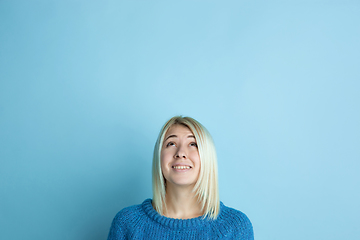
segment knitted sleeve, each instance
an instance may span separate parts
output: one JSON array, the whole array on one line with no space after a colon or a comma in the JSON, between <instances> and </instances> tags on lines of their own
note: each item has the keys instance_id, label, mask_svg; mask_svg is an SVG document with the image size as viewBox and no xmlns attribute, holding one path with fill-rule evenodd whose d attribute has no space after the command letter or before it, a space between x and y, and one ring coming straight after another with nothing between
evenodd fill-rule
<instances>
[{"instance_id":1,"label":"knitted sleeve","mask_svg":"<svg viewBox=\"0 0 360 240\"><path fill-rule=\"evenodd\" d=\"M126 239L124 231L122 230L120 224L121 222L120 211L115 217L112 222L110 229L109 235L108 236L108 240L124 240Z\"/></svg>"},{"instance_id":2,"label":"knitted sleeve","mask_svg":"<svg viewBox=\"0 0 360 240\"><path fill-rule=\"evenodd\" d=\"M247 217L246 225L244 233L244 239L249 240L254 240L254 236L253 229L252 225L249 219Z\"/></svg>"},{"instance_id":3,"label":"knitted sleeve","mask_svg":"<svg viewBox=\"0 0 360 240\"><path fill-rule=\"evenodd\" d=\"M252 225L249 219L244 213L239 213L241 214L237 214L237 219L238 229L240 230L239 234L240 233L239 239L246 240L254 240L254 236L253 229Z\"/></svg>"},{"instance_id":4,"label":"knitted sleeve","mask_svg":"<svg viewBox=\"0 0 360 240\"><path fill-rule=\"evenodd\" d=\"M254 236L253 229L252 225L249 219L245 214L240 211L228 207L224 207L221 215L219 218L219 230L223 239L229 239L250 240L254 240Z\"/></svg>"}]
</instances>

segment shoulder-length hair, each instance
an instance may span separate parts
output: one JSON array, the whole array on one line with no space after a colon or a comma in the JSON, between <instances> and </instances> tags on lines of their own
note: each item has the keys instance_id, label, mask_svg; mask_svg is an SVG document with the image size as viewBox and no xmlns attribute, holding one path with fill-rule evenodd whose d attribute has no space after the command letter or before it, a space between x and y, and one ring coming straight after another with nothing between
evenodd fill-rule
<instances>
[{"instance_id":1,"label":"shoulder-length hair","mask_svg":"<svg viewBox=\"0 0 360 240\"><path fill-rule=\"evenodd\" d=\"M218 188L217 159L215 147L214 143L210 134L204 126L194 119L190 117L175 116L166 122L163 126L159 134L154 148L152 170L153 200L153 205L155 209L159 214L163 215L166 210L166 200L165 202L166 189L165 180L162 173L161 166L161 152L165 136L165 135L170 127L176 124L180 124L189 128L194 135L197 142L201 164L199 176L193 191L194 191L198 202L200 203L204 218L208 217L213 220L217 218L220 210L220 204Z\"/></svg>"}]
</instances>

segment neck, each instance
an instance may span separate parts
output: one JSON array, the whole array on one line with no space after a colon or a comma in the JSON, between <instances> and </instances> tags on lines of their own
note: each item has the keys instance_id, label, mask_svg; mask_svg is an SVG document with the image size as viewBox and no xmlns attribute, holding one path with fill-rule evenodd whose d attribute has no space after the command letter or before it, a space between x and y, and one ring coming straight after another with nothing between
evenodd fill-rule
<instances>
[{"instance_id":1,"label":"neck","mask_svg":"<svg viewBox=\"0 0 360 240\"><path fill-rule=\"evenodd\" d=\"M186 219L195 218L203 215L200 204L197 201L196 195L193 191L193 187L177 187L168 185L166 191L166 202L167 210L164 215L170 218L182 219Z\"/></svg>"}]
</instances>

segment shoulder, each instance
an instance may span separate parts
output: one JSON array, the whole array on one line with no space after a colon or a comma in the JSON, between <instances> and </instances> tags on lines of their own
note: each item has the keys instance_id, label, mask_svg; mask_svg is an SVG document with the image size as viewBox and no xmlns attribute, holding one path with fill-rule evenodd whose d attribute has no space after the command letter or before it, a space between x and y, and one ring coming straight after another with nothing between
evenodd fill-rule
<instances>
[{"instance_id":1,"label":"shoulder","mask_svg":"<svg viewBox=\"0 0 360 240\"><path fill-rule=\"evenodd\" d=\"M137 204L139 205L135 205L124 208L115 215L113 222L116 222L117 224L118 225L133 224L143 216L144 214L142 207L142 204Z\"/></svg>"},{"instance_id":2,"label":"shoulder","mask_svg":"<svg viewBox=\"0 0 360 240\"><path fill-rule=\"evenodd\" d=\"M239 224L243 226L247 226L251 225L250 219L248 218L246 214L240 211L230 207L228 207L222 204L221 209L221 215L225 221L229 222L230 223Z\"/></svg>"},{"instance_id":3,"label":"shoulder","mask_svg":"<svg viewBox=\"0 0 360 240\"><path fill-rule=\"evenodd\" d=\"M109 233L108 240L126 239L128 235L135 231L133 230L137 228L144 222L145 216L144 218L145 213L142 206L148 199L141 204L128 207L124 208L116 214L112 222Z\"/></svg>"},{"instance_id":4,"label":"shoulder","mask_svg":"<svg viewBox=\"0 0 360 240\"><path fill-rule=\"evenodd\" d=\"M253 229L252 224L250 220L245 213L242 212L233 208L225 206L222 202L220 205L220 213L216 221L215 222L220 225L219 226L223 235L230 235L239 237L241 236L242 237L238 239L254 239L253 233Z\"/></svg>"}]
</instances>

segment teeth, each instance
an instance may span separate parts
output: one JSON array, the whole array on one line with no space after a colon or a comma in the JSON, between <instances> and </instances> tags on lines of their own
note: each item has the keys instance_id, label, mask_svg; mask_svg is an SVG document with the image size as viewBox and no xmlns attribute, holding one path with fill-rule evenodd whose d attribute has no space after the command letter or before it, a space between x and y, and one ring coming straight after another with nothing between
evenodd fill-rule
<instances>
[{"instance_id":1,"label":"teeth","mask_svg":"<svg viewBox=\"0 0 360 240\"><path fill-rule=\"evenodd\" d=\"M173 168L178 169L188 169L191 167L189 166L173 166Z\"/></svg>"}]
</instances>

